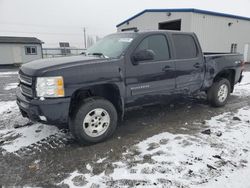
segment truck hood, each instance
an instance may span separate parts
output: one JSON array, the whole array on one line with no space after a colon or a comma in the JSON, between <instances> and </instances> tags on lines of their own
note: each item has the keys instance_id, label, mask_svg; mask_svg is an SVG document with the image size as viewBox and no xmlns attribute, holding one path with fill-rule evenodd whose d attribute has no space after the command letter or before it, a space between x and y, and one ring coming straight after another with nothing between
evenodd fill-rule
<instances>
[{"instance_id":1,"label":"truck hood","mask_svg":"<svg viewBox=\"0 0 250 188\"><path fill-rule=\"evenodd\" d=\"M22 65L20 69L24 74L31 76L40 76L44 73L51 70L59 69L64 68L68 66L73 66L96 63L100 63L107 60L104 58L102 58L94 56L87 56L81 55L79 56L75 56L65 57L55 58L41 59L33 61L30 62Z\"/></svg>"}]
</instances>

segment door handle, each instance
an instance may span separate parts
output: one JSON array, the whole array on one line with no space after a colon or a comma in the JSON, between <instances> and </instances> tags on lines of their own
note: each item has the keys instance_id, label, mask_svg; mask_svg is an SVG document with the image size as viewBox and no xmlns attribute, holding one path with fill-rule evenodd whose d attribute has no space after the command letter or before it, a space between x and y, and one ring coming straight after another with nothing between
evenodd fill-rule
<instances>
[{"instance_id":1,"label":"door handle","mask_svg":"<svg viewBox=\"0 0 250 188\"><path fill-rule=\"evenodd\" d=\"M197 63L193 65L193 67L198 68L202 67L200 65L200 63Z\"/></svg>"},{"instance_id":2,"label":"door handle","mask_svg":"<svg viewBox=\"0 0 250 188\"><path fill-rule=\"evenodd\" d=\"M161 70L166 71L174 70L174 68L169 66L166 66Z\"/></svg>"}]
</instances>

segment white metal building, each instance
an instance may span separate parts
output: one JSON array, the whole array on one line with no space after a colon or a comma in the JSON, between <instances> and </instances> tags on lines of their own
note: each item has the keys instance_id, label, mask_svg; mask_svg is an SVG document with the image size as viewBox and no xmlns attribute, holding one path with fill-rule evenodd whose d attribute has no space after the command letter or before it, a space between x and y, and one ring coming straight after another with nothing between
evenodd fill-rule
<instances>
[{"instance_id":1,"label":"white metal building","mask_svg":"<svg viewBox=\"0 0 250 188\"><path fill-rule=\"evenodd\" d=\"M245 61L250 62L250 18L239 16L195 9L149 9L143 11L136 15L117 25L118 32L124 31L135 30L143 31L148 30L178 30L188 32L195 32L199 38L203 51L208 52L238 52L244 54Z\"/></svg>"},{"instance_id":2,"label":"white metal building","mask_svg":"<svg viewBox=\"0 0 250 188\"><path fill-rule=\"evenodd\" d=\"M42 41L36 38L30 37L12 37L0 36L0 65L4 65L19 64L28 62L33 60L42 58Z\"/></svg>"}]
</instances>

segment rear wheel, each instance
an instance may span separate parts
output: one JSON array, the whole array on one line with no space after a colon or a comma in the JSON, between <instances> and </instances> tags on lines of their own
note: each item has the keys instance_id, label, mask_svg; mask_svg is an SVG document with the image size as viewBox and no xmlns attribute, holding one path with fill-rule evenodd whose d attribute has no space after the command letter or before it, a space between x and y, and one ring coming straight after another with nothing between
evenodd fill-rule
<instances>
[{"instance_id":1,"label":"rear wheel","mask_svg":"<svg viewBox=\"0 0 250 188\"><path fill-rule=\"evenodd\" d=\"M207 94L208 98L208 100L212 106L216 107L220 107L225 105L226 104L231 91L231 88L230 83L227 79L223 78L213 83L212 87L208 90Z\"/></svg>"},{"instance_id":2,"label":"rear wheel","mask_svg":"<svg viewBox=\"0 0 250 188\"><path fill-rule=\"evenodd\" d=\"M103 141L109 137L113 134L116 128L117 124L117 113L115 108L112 103L104 99L96 98L89 98L84 100L84 101L78 108L75 113L70 120L69 127L71 131L74 136L80 143L84 144L88 144L97 143Z\"/></svg>"}]
</instances>

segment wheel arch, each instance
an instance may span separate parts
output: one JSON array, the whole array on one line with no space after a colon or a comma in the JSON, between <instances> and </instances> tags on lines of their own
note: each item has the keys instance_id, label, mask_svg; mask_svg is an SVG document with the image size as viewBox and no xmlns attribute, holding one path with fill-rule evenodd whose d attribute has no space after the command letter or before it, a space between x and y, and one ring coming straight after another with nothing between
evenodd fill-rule
<instances>
[{"instance_id":1,"label":"wheel arch","mask_svg":"<svg viewBox=\"0 0 250 188\"><path fill-rule=\"evenodd\" d=\"M100 84L87 87L88 88L84 87L78 89L72 94L70 104L69 116L72 116L77 108L78 104L79 106L79 101L82 101L87 98L92 97L100 97L105 99L109 101L113 104L117 111L119 118L121 118L122 119L124 115L124 102L120 89L118 85L111 83L113 84Z\"/></svg>"},{"instance_id":2,"label":"wheel arch","mask_svg":"<svg viewBox=\"0 0 250 188\"><path fill-rule=\"evenodd\" d=\"M233 69L226 69L228 70L223 70L216 74L216 75L213 80L213 83L218 81L222 78L228 79L230 83L231 89L231 93L232 93L234 89L235 77L235 70Z\"/></svg>"}]
</instances>

